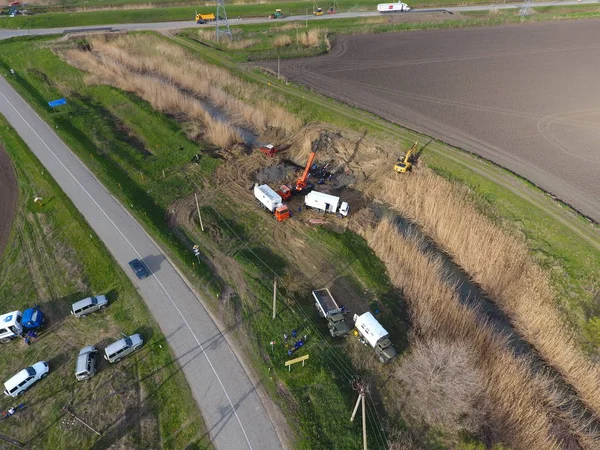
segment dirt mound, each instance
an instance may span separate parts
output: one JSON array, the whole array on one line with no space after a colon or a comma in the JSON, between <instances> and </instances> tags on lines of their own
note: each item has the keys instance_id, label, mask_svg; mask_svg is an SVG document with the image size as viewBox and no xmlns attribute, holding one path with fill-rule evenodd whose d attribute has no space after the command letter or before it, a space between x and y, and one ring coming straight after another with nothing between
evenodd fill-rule
<instances>
[{"instance_id":1,"label":"dirt mound","mask_svg":"<svg viewBox=\"0 0 600 450\"><path fill-rule=\"evenodd\" d=\"M12 166L10 159L4 149L0 145L0 257L8 240L8 239L15 214L17 206L18 190L16 175Z\"/></svg>"}]
</instances>

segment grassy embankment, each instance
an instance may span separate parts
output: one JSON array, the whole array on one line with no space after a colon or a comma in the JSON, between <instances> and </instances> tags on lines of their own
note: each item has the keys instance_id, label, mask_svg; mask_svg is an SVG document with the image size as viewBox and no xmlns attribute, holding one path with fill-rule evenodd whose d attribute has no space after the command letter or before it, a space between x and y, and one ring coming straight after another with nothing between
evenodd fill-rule
<instances>
[{"instance_id":1,"label":"grassy embankment","mask_svg":"<svg viewBox=\"0 0 600 450\"><path fill-rule=\"evenodd\" d=\"M38 302L50 321L29 348L20 339L4 345L0 367L1 379L5 380L21 369L40 360L47 360L51 368L48 378L38 383L17 400L3 397L0 407L3 411L22 402L26 409L0 423L2 433L37 448L81 449L121 445L125 447L159 447L177 449L191 445L197 448L211 448L205 436L205 429L184 377L179 371L161 333L134 288L69 200L5 120L0 118L0 144L9 154L16 170L19 188L19 206L10 241L5 251L0 269L0 305L3 312L26 308ZM99 372L92 380L77 382L73 374L78 351L86 345L106 346L122 333L142 333L146 342L140 351L118 364L101 363ZM79 320L69 315L71 303L87 296L106 292L110 302L107 311ZM68 404L76 414L102 433L100 438L78 423L73 423L61 409ZM43 198L41 204L32 202L37 195Z\"/></svg>"},{"instance_id":2,"label":"grassy embankment","mask_svg":"<svg viewBox=\"0 0 600 450\"><path fill-rule=\"evenodd\" d=\"M203 263L200 268L188 247L192 241L185 231L174 226L168 211L175 200L187 197L200 187L210 190L209 180L219 162L213 155L215 147L204 140L208 135L194 136L194 130L184 130L173 119L154 111L151 105L133 95L108 86L86 85L81 72L67 65L49 50L38 46L49 39L30 39L7 43L2 56L3 67L13 67L18 75L10 80L71 147L130 210L157 238L186 272L197 288L211 290L215 312L221 313L216 294L221 294L222 284ZM250 338L241 334L251 348L261 380L290 414L290 421L297 424L300 448L314 448L324 441L345 449L357 440L360 427L348 425L346 416L354 395L347 379L354 374L347 360L330 347L328 340L320 337L322 329L314 329L312 308L309 316L302 312L313 306L306 291L296 295L299 306L284 308L274 323L271 319L267 298L272 294L271 278L262 276L264 269L244 244L250 242L258 220L266 220L254 211L240 218L235 209L227 219L227 202L215 202L207 212L207 226L211 226L210 211L219 220L218 224L225 236L230 230L240 249L232 254L249 289L233 296L227 307L242 315L248 325ZM281 363L287 356L280 341L278 351L271 359L268 341L278 340L293 328L307 329L310 337L305 351L311 353L311 359L305 368L288 373ZM64 110L54 112L47 110L47 98L66 96L69 102ZM384 439L379 430L381 424L375 421L374 410L370 404L369 430L379 436L378 441L381 447ZM181 98L175 105L175 116L188 121L189 110L176 109L192 101ZM277 257L266 249L260 253L262 259L280 262ZM233 317L232 333L241 333L237 318ZM255 98L260 99L265 96L256 93ZM135 91L142 95L151 91Z\"/></svg>"}]
</instances>

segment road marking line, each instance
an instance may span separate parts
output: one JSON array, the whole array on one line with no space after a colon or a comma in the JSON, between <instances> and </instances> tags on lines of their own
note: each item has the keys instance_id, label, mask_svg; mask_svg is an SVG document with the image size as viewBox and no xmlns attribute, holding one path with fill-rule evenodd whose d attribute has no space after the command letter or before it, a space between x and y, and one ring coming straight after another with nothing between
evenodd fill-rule
<instances>
[{"instance_id":1,"label":"road marking line","mask_svg":"<svg viewBox=\"0 0 600 450\"><path fill-rule=\"evenodd\" d=\"M111 223L140 259L144 259L119 228L85 188L65 165L62 161L45 142L28 122L1 91L0 94L19 116L35 135L73 179ZM177 311L200 348L223 390L243 433L250 450L252 449L249 439L233 404L229 396L221 379L199 340L182 313L174 301L156 275L153 272L152 275L158 283ZM78 160L88 172L89 170L82 162ZM161 254L160 249L157 248ZM142 231L145 232L142 227ZM150 243L154 246L154 243Z\"/></svg>"}]
</instances>

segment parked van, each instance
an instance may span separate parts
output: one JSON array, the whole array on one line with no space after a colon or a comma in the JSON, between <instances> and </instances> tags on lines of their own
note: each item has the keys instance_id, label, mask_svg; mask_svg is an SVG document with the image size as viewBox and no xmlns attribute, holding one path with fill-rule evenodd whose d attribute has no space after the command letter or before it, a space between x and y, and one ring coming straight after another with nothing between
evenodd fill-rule
<instances>
[{"instance_id":1,"label":"parked van","mask_svg":"<svg viewBox=\"0 0 600 450\"><path fill-rule=\"evenodd\" d=\"M76 362L76 368L75 375L77 380L81 381L91 377L96 373L97 364L98 360L98 353L97 349L93 346L89 346L80 350L79 355Z\"/></svg>"},{"instance_id":2,"label":"parked van","mask_svg":"<svg viewBox=\"0 0 600 450\"><path fill-rule=\"evenodd\" d=\"M98 310L103 309L108 305L108 301L105 295L100 295L96 297L89 297L79 301L75 302L72 306L72 313L76 318L85 317L89 314Z\"/></svg>"},{"instance_id":3,"label":"parked van","mask_svg":"<svg viewBox=\"0 0 600 450\"><path fill-rule=\"evenodd\" d=\"M117 341L105 348L105 353L104 358L111 363L118 362L124 357L135 351L141 347L143 343L143 337L139 334L135 334L133 335L124 337L123 339Z\"/></svg>"},{"instance_id":4,"label":"parked van","mask_svg":"<svg viewBox=\"0 0 600 450\"><path fill-rule=\"evenodd\" d=\"M42 361L22 370L4 383L5 388L4 393L6 396L16 397L21 394L33 384L39 380L46 377L49 371L49 366L46 362Z\"/></svg>"}]
</instances>

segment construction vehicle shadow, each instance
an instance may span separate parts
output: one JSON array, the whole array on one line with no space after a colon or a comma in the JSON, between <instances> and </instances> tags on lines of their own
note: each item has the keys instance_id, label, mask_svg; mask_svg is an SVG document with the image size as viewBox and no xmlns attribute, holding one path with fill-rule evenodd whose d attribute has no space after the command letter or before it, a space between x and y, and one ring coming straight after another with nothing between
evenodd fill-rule
<instances>
[{"instance_id":1,"label":"construction vehicle shadow","mask_svg":"<svg viewBox=\"0 0 600 450\"><path fill-rule=\"evenodd\" d=\"M415 152L414 157L414 161L417 162L425 149L431 144L434 140L431 138L428 142Z\"/></svg>"}]
</instances>

